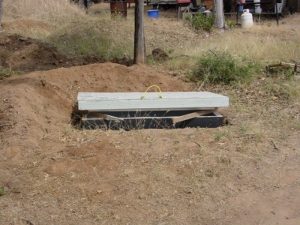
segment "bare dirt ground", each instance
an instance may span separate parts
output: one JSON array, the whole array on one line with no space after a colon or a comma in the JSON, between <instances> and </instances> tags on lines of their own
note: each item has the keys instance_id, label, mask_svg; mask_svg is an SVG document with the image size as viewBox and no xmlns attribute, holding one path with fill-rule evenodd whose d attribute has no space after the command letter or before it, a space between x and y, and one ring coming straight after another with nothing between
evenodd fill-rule
<instances>
[{"instance_id":1,"label":"bare dirt ground","mask_svg":"<svg viewBox=\"0 0 300 225\"><path fill-rule=\"evenodd\" d=\"M300 102L288 103L283 99L271 100L253 92L252 88L233 91L215 87L214 91L230 95L232 102L231 109L222 112L228 116L231 125L215 129L142 130L126 131L77 130L70 125L70 117L77 91L143 91L151 84L159 84L164 91L177 91L194 90L193 86L167 74L163 74L147 66L126 67L121 65L107 63L77 67L57 69L45 72L37 72L4 80L0 84L0 154L0 186L4 186L5 192L0 198L0 224L27 225L58 224L62 225L77 224L234 224L296 225L300 223L300 157L299 118ZM253 87L259 86L264 80L256 82Z\"/></svg>"},{"instance_id":2,"label":"bare dirt ground","mask_svg":"<svg viewBox=\"0 0 300 225\"><path fill-rule=\"evenodd\" d=\"M70 59L58 54L56 50L40 41L5 33L0 35L0 66L24 72L43 70L24 75L19 75L0 81L0 225L48 225L138 224L265 225L300 225L300 95L292 98L294 90L300 87L299 79L283 80L261 76L250 84L235 87L215 86L205 86L203 89L230 96L231 108L221 111L229 120L229 125L214 129L143 130L123 131L79 130L71 126L71 113L78 91L143 91L152 84L157 84L165 91L186 91L199 90L196 86L184 81L168 72L161 72L162 68L167 71L163 63L159 71L149 66L126 66L110 63L96 64L49 70L55 68L86 64L94 60ZM275 59L298 60L299 37L299 15L293 15L277 28L262 26L250 31L237 30L225 32L224 36L197 34L175 18L161 18L162 22L146 20L147 42L151 49L158 47L166 50L183 49L196 55L202 49L224 48L223 42L233 49L232 45L239 49L267 49L260 54L262 59L269 59L276 55ZM5 32L24 34L31 33L30 37L48 35L54 28L47 24L33 20L4 20ZM98 26L112 30L113 35L125 40L132 38L133 24L129 17L129 23L116 21ZM246 40L254 45L245 45L239 40ZM248 41L255 36L263 38Z\"/></svg>"}]
</instances>

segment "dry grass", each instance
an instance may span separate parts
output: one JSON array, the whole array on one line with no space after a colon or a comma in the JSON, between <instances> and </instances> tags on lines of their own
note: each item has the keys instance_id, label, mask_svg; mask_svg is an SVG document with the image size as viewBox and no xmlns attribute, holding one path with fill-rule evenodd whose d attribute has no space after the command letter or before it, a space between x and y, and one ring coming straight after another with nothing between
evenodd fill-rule
<instances>
[{"instance_id":1,"label":"dry grass","mask_svg":"<svg viewBox=\"0 0 300 225\"><path fill-rule=\"evenodd\" d=\"M114 20L110 19L109 14L105 13L97 16L89 15L81 8L77 5L71 4L69 0L53 0L49 1L35 0L19 0L12 2L7 1L4 7L4 27L7 32L38 39L53 44L62 54L69 55L90 55L103 57L108 59L118 57L123 57L123 55L128 55L132 53L131 49L127 48L128 44L131 40L131 34L127 28L129 24L128 21ZM133 25L128 29L133 30Z\"/></svg>"},{"instance_id":2,"label":"dry grass","mask_svg":"<svg viewBox=\"0 0 300 225\"><path fill-rule=\"evenodd\" d=\"M53 33L54 33L60 28L74 24L81 23L78 21L84 21L86 15L84 11L74 4L70 4L70 0L51 0L47 1L39 0L17 0L13 1L4 1L4 14L3 18L4 26L6 32L13 33L37 39L43 40Z\"/></svg>"},{"instance_id":3,"label":"dry grass","mask_svg":"<svg viewBox=\"0 0 300 225\"><path fill-rule=\"evenodd\" d=\"M185 45L181 48L177 48L174 52L175 58L166 63L167 68L175 71L179 69L184 73L189 73L190 69L197 62L197 58L211 50L216 51L226 51L237 57L247 58L257 62L262 65L264 65L280 61L291 62L295 61L300 63L300 39L300 27L295 22L300 17L292 16L291 17L284 19L280 26L276 26L275 22L272 21L256 26L249 30L244 30L237 28L227 31L224 33L213 33L204 38L199 35L192 39L183 38L179 45ZM188 56L189 60L185 60Z\"/></svg>"},{"instance_id":4,"label":"dry grass","mask_svg":"<svg viewBox=\"0 0 300 225\"><path fill-rule=\"evenodd\" d=\"M183 54L193 55L192 56L200 54L208 49L225 50L237 55L244 56L261 61L271 61L282 60L286 61L295 60L300 60L300 43L299 39L300 31L299 29L289 28L288 26L282 25L278 27L274 24L270 25L258 25L247 31L239 29L227 32L221 35L219 34L198 43L196 48L190 49Z\"/></svg>"},{"instance_id":5,"label":"dry grass","mask_svg":"<svg viewBox=\"0 0 300 225\"><path fill-rule=\"evenodd\" d=\"M171 12L172 16L167 14L162 18L156 21L150 20L146 17L145 26L147 51L149 55L154 48L161 48L175 58L163 65L165 68L173 70L181 70L186 73L195 63L197 58L209 50L214 50L227 51L239 57L246 57L259 61L263 64L278 61L300 61L300 40L299 42L300 31L298 23L299 19L297 15L285 18L278 27L274 20L265 22L249 30L244 30L237 28L221 34L215 31L210 34L202 32L196 33L186 24L182 21L178 21ZM85 42L89 39L85 34L88 29L92 37L101 36L100 40L104 39L109 40L109 44L108 49L119 48L121 52L116 55L124 54L132 56L134 23L133 16L133 8L129 9L127 20L117 19L110 19L109 4L98 4L93 6L88 15L76 5L70 4L69 0L53 0L49 1L37 0L16 0L14 1L5 1L4 12L5 12L4 19L6 23L6 29L11 32L48 41L58 40L65 35L75 34ZM89 48L85 50L86 54L95 54ZM69 51L77 54L73 45ZM91 41L90 45L96 42ZM189 57L188 61L185 57Z\"/></svg>"},{"instance_id":6,"label":"dry grass","mask_svg":"<svg viewBox=\"0 0 300 225\"><path fill-rule=\"evenodd\" d=\"M61 53L74 56L83 55L87 56L92 55L99 56L107 59L116 58L121 58L125 56L128 58L128 56L132 55L133 37L127 36L131 34L125 31L127 30L121 29L127 25L122 21L111 21L105 18L101 19L95 19L91 18L88 23L79 23L75 26L71 24L67 26L61 28L50 34L46 39L47 42L51 42ZM116 29L112 29L113 26Z\"/></svg>"},{"instance_id":7,"label":"dry grass","mask_svg":"<svg viewBox=\"0 0 300 225\"><path fill-rule=\"evenodd\" d=\"M53 23L57 25L62 25L61 21L62 22L70 22L77 21L85 17L85 13L80 8L73 4L70 4L70 0L50 0L46 1L42 0L15 0L13 1L4 1L4 19L10 20L13 19L29 19L38 20L50 23Z\"/></svg>"}]
</instances>

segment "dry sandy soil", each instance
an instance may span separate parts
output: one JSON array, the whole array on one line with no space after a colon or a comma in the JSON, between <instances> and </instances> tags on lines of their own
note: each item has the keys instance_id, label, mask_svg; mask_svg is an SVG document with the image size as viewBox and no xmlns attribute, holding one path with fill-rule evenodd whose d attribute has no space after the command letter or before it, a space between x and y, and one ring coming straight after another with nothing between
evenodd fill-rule
<instances>
[{"instance_id":1,"label":"dry sandy soil","mask_svg":"<svg viewBox=\"0 0 300 225\"><path fill-rule=\"evenodd\" d=\"M108 63L53 69L62 66L79 65L91 62L80 59L68 59L58 54L55 49L35 40L14 35L1 34L0 39L0 60L1 66L23 71L43 70L54 69L47 71L38 71L23 75L19 75L0 81L0 225L45 225L141 224L250 225L300 225L300 101L299 96L291 100L285 90L267 91L268 83L277 83L275 79L262 76L252 83L241 87L207 86L207 90L228 95L231 101L230 108L221 112L229 119L229 125L214 129L139 130L125 131L80 130L71 126L72 111L78 91L143 91L152 84L157 84L165 91L197 91L197 87L166 72L161 72L150 66L126 66ZM156 21L148 21L147 31L154 34L159 33L159 38L168 42L168 36L172 36L170 43L166 43L167 49L177 43L180 32L187 33L179 39L193 40L195 33L176 30L178 22L173 22L169 25L171 32L166 34L163 27L158 27ZM21 26L28 30L23 20L21 24L5 22L6 27ZM150 37L150 47L160 47ZM300 79L290 81L300 88ZM296 27L300 24L298 19L291 25ZM37 24L47 32L48 26Z\"/></svg>"},{"instance_id":2,"label":"dry sandy soil","mask_svg":"<svg viewBox=\"0 0 300 225\"><path fill-rule=\"evenodd\" d=\"M287 104L283 101L274 101L261 99L254 94L252 90L236 90L240 99L234 99L234 92L217 88L213 90L232 96L232 107L224 112L229 118L231 125L215 129L142 130L126 131L77 130L70 125L70 117L77 91L142 91L151 84L159 84L164 91L178 91L193 90L193 86L167 74L162 74L150 67L144 66L127 67L111 63L107 63L38 72L3 80L0 84L0 154L0 186L4 187L5 193L0 198L0 224L26 225L61 224L59 225L82 224L230 224L298 225L300 221L300 150L299 127L292 127L288 121L299 121L300 103Z\"/></svg>"}]
</instances>

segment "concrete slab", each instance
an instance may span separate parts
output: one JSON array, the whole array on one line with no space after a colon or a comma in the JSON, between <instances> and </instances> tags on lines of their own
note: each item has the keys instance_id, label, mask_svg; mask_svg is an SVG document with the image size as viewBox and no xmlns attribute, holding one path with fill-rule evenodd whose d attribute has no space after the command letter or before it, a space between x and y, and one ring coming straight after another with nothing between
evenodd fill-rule
<instances>
[{"instance_id":1,"label":"concrete slab","mask_svg":"<svg viewBox=\"0 0 300 225\"><path fill-rule=\"evenodd\" d=\"M229 97L209 92L149 92L145 93L141 92L116 92L112 93L90 92L79 92L77 97L78 103L78 109L81 110L102 112L125 111L153 111L182 110L209 110L222 107L229 107Z\"/></svg>"}]
</instances>

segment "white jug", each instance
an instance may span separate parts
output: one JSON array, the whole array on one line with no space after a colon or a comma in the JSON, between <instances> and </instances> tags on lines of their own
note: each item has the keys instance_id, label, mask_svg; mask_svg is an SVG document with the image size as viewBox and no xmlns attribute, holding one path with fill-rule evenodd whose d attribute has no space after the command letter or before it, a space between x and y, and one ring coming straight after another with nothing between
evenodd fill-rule
<instances>
[{"instance_id":1,"label":"white jug","mask_svg":"<svg viewBox=\"0 0 300 225\"><path fill-rule=\"evenodd\" d=\"M245 9L242 15L241 16L241 27L244 28L249 28L253 26L253 17L251 13L250 14L249 9Z\"/></svg>"}]
</instances>

